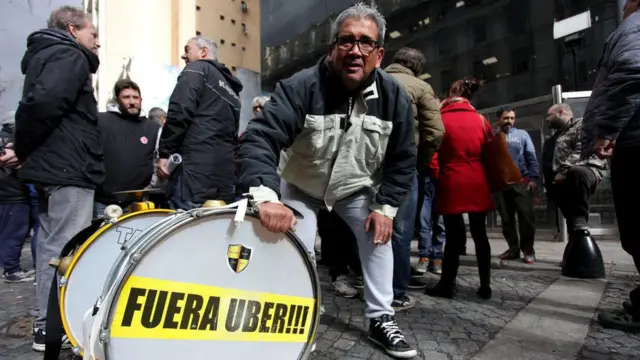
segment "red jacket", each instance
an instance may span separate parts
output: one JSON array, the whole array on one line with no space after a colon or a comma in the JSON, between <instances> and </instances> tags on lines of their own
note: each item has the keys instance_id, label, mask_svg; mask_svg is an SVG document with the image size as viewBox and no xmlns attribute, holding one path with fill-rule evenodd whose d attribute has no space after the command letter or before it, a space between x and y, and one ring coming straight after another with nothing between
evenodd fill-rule
<instances>
[{"instance_id":1,"label":"red jacket","mask_svg":"<svg viewBox=\"0 0 640 360\"><path fill-rule=\"evenodd\" d=\"M453 214L490 212L495 209L481 159L482 149L485 139L493 136L490 123L480 116L467 99L458 98L445 100L441 109L442 118L445 128L445 134L438 153L439 180L437 186L435 210L438 214L446 215Z\"/></svg>"}]
</instances>

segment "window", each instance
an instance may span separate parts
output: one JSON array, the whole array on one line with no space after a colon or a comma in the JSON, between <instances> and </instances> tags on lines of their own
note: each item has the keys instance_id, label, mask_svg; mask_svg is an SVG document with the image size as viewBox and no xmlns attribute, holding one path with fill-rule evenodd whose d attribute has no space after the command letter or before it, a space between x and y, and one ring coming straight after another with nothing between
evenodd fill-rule
<instances>
[{"instance_id":1,"label":"window","mask_svg":"<svg viewBox=\"0 0 640 360\"><path fill-rule=\"evenodd\" d=\"M196 31L196 36L200 36L201 34L201 32L200 31Z\"/></svg>"},{"instance_id":2,"label":"window","mask_svg":"<svg viewBox=\"0 0 640 360\"><path fill-rule=\"evenodd\" d=\"M231 43L232 48L233 47L236 47L236 43Z\"/></svg>"},{"instance_id":3,"label":"window","mask_svg":"<svg viewBox=\"0 0 640 360\"><path fill-rule=\"evenodd\" d=\"M521 48L514 50L511 55L512 67L512 74L515 75L523 74L529 72L530 68L530 60L531 56L530 53L530 49L526 47L521 47Z\"/></svg>"},{"instance_id":4,"label":"window","mask_svg":"<svg viewBox=\"0 0 640 360\"><path fill-rule=\"evenodd\" d=\"M438 54L441 56L447 56L453 54L453 48L455 37L449 35L451 34L446 34L441 30L436 36L437 42Z\"/></svg>"},{"instance_id":5,"label":"window","mask_svg":"<svg viewBox=\"0 0 640 360\"><path fill-rule=\"evenodd\" d=\"M220 20L224 20L225 18L225 16L224 15L220 15Z\"/></svg>"},{"instance_id":6,"label":"window","mask_svg":"<svg viewBox=\"0 0 640 360\"><path fill-rule=\"evenodd\" d=\"M197 5L196 6L196 11L200 11L201 9L201 7Z\"/></svg>"},{"instance_id":7,"label":"window","mask_svg":"<svg viewBox=\"0 0 640 360\"><path fill-rule=\"evenodd\" d=\"M225 44L225 40L223 39L220 40L221 45L224 45Z\"/></svg>"},{"instance_id":8,"label":"window","mask_svg":"<svg viewBox=\"0 0 640 360\"><path fill-rule=\"evenodd\" d=\"M509 2L509 4L505 6L505 21L506 29L510 34L515 35L522 35L527 31L528 27L528 16L530 12L526 10L529 10L528 1L524 0L517 1L513 1Z\"/></svg>"},{"instance_id":9,"label":"window","mask_svg":"<svg viewBox=\"0 0 640 360\"><path fill-rule=\"evenodd\" d=\"M237 22L233 19L231 19L231 23L234 24Z\"/></svg>"},{"instance_id":10,"label":"window","mask_svg":"<svg viewBox=\"0 0 640 360\"><path fill-rule=\"evenodd\" d=\"M470 25L471 38L473 39L473 44L476 45L483 43L487 40L487 29L486 22L484 18L480 18L472 21Z\"/></svg>"},{"instance_id":11,"label":"window","mask_svg":"<svg viewBox=\"0 0 640 360\"><path fill-rule=\"evenodd\" d=\"M475 60L473 64L472 74L474 78L487 80L486 79L486 73L485 68L486 68L482 60Z\"/></svg>"},{"instance_id":12,"label":"window","mask_svg":"<svg viewBox=\"0 0 640 360\"><path fill-rule=\"evenodd\" d=\"M448 95L449 89L452 84L455 80L454 77L454 73L452 69L449 69L441 71L440 76L440 81L442 92L442 98L446 98Z\"/></svg>"}]
</instances>

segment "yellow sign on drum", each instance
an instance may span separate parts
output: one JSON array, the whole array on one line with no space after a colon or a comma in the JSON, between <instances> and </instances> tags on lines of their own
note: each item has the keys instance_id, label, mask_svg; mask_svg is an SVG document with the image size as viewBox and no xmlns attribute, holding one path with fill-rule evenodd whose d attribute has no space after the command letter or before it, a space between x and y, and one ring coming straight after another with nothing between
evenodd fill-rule
<instances>
[{"instance_id":1,"label":"yellow sign on drum","mask_svg":"<svg viewBox=\"0 0 640 360\"><path fill-rule=\"evenodd\" d=\"M127 281L119 297L111 328L111 337L116 338L195 340L282 342L303 343L308 341L313 322L314 298L307 298L208 286L141 277L131 276Z\"/></svg>"}]
</instances>

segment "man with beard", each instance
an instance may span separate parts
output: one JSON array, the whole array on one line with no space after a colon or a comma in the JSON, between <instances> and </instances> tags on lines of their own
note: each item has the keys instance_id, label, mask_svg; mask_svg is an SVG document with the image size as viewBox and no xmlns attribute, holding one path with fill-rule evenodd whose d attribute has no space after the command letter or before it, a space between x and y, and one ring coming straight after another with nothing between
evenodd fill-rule
<instances>
[{"instance_id":1,"label":"man with beard","mask_svg":"<svg viewBox=\"0 0 640 360\"><path fill-rule=\"evenodd\" d=\"M242 89L242 85L225 66L216 60L217 46L213 41L201 36L197 36L188 41L183 58L187 64L178 78L176 86L170 98L166 122L163 128L159 148L159 159L157 171L160 178L167 178L171 175L169 198L173 208L187 210L199 207L207 200L221 200L231 203L234 199L235 171L234 158L239 129L240 103L239 93ZM182 164L170 175L167 169L167 159L173 154L181 154Z\"/></svg>"},{"instance_id":2,"label":"man with beard","mask_svg":"<svg viewBox=\"0 0 640 360\"><path fill-rule=\"evenodd\" d=\"M391 243L393 221L399 205L411 189L417 158L414 134L413 111L408 95L394 79L379 68L384 55L383 42L386 30L386 20L378 11L364 4L357 4L343 11L333 23L329 53L313 67L301 71L278 83L270 101L266 103L261 113L248 124L238 151L239 173L239 191L249 192L258 208L261 223L271 232L286 232L297 222L292 212L283 202L304 214L295 231L310 253L313 253L317 227L317 214L321 209L334 210L351 229L357 241L364 279L365 316L369 319L369 339L395 358L412 358L418 354L406 341L394 317L392 280L394 263ZM279 177L278 170L280 152L287 148L287 158Z\"/></svg>"},{"instance_id":3,"label":"man with beard","mask_svg":"<svg viewBox=\"0 0 640 360\"><path fill-rule=\"evenodd\" d=\"M160 127L158 123L145 117L140 116L142 99L139 86L131 80L126 79L116 82L113 93L115 98L115 104L107 105L107 112L100 113L98 123L100 128L105 158L106 177L104 183L96 190L94 209L94 217L102 214L107 205L118 204L124 209L135 199L127 199L123 201L114 196L114 192L129 190L142 189L149 185L154 171L154 157L155 147Z\"/></svg>"},{"instance_id":4,"label":"man with beard","mask_svg":"<svg viewBox=\"0 0 640 360\"><path fill-rule=\"evenodd\" d=\"M48 22L48 28L34 32L27 38L27 50L21 63L22 71L25 76L22 98L16 112L15 152L22 165L17 176L24 182L34 184L40 195L40 220L41 230L37 239L36 290L39 314L34 323L35 340L32 347L37 351L45 351L45 327L50 287L56 270L48 264L50 260L59 256L63 247L70 239L91 223L95 188L104 180L104 164L98 124L98 110L93 91L91 74L96 72L99 65L97 32L88 15L81 9L64 6L52 12ZM63 346L70 346L65 335Z\"/></svg>"},{"instance_id":5,"label":"man with beard","mask_svg":"<svg viewBox=\"0 0 640 360\"><path fill-rule=\"evenodd\" d=\"M542 155L542 167L547 197L557 205L566 219L571 241L580 236L588 235L589 201L607 171L607 161L599 159L595 154L586 159L581 159L582 118L575 119L570 105L562 103L552 106L547 112L546 121L550 129L555 130L554 134L545 142Z\"/></svg>"}]
</instances>

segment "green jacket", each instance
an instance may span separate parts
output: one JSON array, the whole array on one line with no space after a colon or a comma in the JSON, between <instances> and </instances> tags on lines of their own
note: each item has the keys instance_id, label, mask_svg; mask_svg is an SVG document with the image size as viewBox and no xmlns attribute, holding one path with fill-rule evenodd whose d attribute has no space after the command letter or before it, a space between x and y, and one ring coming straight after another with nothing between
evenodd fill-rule
<instances>
[{"instance_id":1,"label":"green jacket","mask_svg":"<svg viewBox=\"0 0 640 360\"><path fill-rule=\"evenodd\" d=\"M418 145L418 169L422 170L429 164L432 158L439 148L441 144L445 131L440 112L440 105L439 101L436 97L432 88L429 84L420 79L409 69L399 64L395 63L387 67L385 71L397 80L403 87L411 99L412 103L414 116L416 145Z\"/></svg>"}]
</instances>

